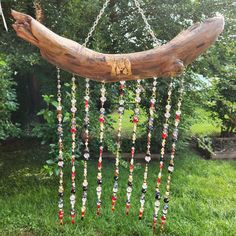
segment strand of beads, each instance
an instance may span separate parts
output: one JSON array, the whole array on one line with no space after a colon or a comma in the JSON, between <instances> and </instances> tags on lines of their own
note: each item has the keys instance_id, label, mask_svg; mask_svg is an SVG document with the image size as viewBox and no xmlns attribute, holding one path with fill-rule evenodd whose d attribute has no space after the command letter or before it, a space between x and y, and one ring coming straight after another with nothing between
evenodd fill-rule
<instances>
[{"instance_id":1,"label":"strand of beads","mask_svg":"<svg viewBox=\"0 0 236 236\"><path fill-rule=\"evenodd\" d=\"M100 144L99 151L100 151L98 163L98 167L97 182L98 185L96 190L97 192L97 215L100 215L101 207L101 202L102 184L102 165L103 149L104 129L105 116L104 118L105 111L104 104L106 100L105 94L106 96L106 90L105 85L103 82L102 85L101 90L100 88L101 93L100 102L101 100L100 116L99 120L100 124Z\"/></svg>"},{"instance_id":2,"label":"strand of beads","mask_svg":"<svg viewBox=\"0 0 236 236\"><path fill-rule=\"evenodd\" d=\"M82 197L81 218L83 221L85 214L86 210L87 194L88 187L87 172L87 161L88 161L90 156L89 145L89 121L90 123L89 114L89 110L90 92L90 88L89 79L86 79L86 83L85 88L86 86L85 93L84 101L85 103L85 116L84 120L85 136L84 144L85 146L83 155L84 159L84 178L82 186L82 192L83 190Z\"/></svg>"},{"instance_id":3,"label":"strand of beads","mask_svg":"<svg viewBox=\"0 0 236 236\"><path fill-rule=\"evenodd\" d=\"M145 202L145 198L148 185L147 184L148 171L149 163L151 160L151 140L153 127L154 117L155 105L156 101L157 79L155 76L154 78L152 90L152 95L150 101L149 116L148 125L147 142L147 146L145 160L146 164L145 165L145 169L143 179L142 189L141 191L140 204L139 219L141 219L143 215L144 208Z\"/></svg>"},{"instance_id":4,"label":"strand of beads","mask_svg":"<svg viewBox=\"0 0 236 236\"><path fill-rule=\"evenodd\" d=\"M162 144L161 150L160 161L159 172L156 184L155 199L155 206L153 218L153 228L155 231L156 227L156 226L158 214L160 207L160 197L161 199L160 191L160 187L162 175L162 171L164 166L164 158L166 142L168 135L168 130L169 124L168 124L170 116L171 105L171 98L173 86L172 78L171 80L168 89L168 95L166 108L165 115L165 121L163 125L162 140L161 146Z\"/></svg>"},{"instance_id":5,"label":"strand of beads","mask_svg":"<svg viewBox=\"0 0 236 236\"><path fill-rule=\"evenodd\" d=\"M164 229L164 225L165 223L168 210L169 197L170 193L171 176L174 170L174 161L176 149L176 145L178 137L178 133L179 131L178 129L180 121L181 111L181 107L183 98L184 88L184 79L182 79L180 83L179 97L177 107L177 109L175 113L175 125L172 136L173 139L171 151L171 155L168 168L168 174L166 186L166 189L164 197L164 203L161 220L161 231L165 230Z\"/></svg>"},{"instance_id":6,"label":"strand of beads","mask_svg":"<svg viewBox=\"0 0 236 236\"><path fill-rule=\"evenodd\" d=\"M76 103L76 90L75 77L73 74L72 78L71 95L71 116L72 114L71 121L71 128L72 148L71 167L72 165L71 174L71 179L72 185L70 198L71 210L71 221L73 225L75 222L75 205L76 197L75 192L76 194L75 179L75 157L76 139L76 110L77 112Z\"/></svg>"},{"instance_id":7,"label":"strand of beads","mask_svg":"<svg viewBox=\"0 0 236 236\"><path fill-rule=\"evenodd\" d=\"M62 139L63 137L62 118L63 118L62 113L62 106L61 91L61 87L60 70L61 69L57 68L57 103L58 101L57 109L58 129L58 147L59 151L58 156L59 178L59 183L58 198L59 196L58 202L58 206L59 210L58 215L60 224L63 224L64 212L63 195L64 195L63 176L64 159L63 158L63 143Z\"/></svg>"},{"instance_id":8,"label":"strand of beads","mask_svg":"<svg viewBox=\"0 0 236 236\"><path fill-rule=\"evenodd\" d=\"M141 96L140 98L141 90L141 81L139 80L137 80L136 95L135 102L135 106L133 120L133 132L132 139L131 156L129 168L129 172L127 188L126 193L127 197L126 202L126 213L128 216L130 207L131 201L131 196L133 188L133 177L134 163L135 147L136 139L137 127L139 120L139 114L140 112L139 105L141 101Z\"/></svg>"},{"instance_id":9,"label":"strand of beads","mask_svg":"<svg viewBox=\"0 0 236 236\"><path fill-rule=\"evenodd\" d=\"M117 135L116 152L116 159L115 164L114 181L113 190L112 201L112 211L116 210L115 209L115 205L117 198L118 187L119 169L120 154L121 144L121 136L122 126L122 122L124 111L124 97L125 81L121 81L120 83L119 90L120 95L119 96L119 105L118 112L119 116L118 121L118 131Z\"/></svg>"}]
</instances>

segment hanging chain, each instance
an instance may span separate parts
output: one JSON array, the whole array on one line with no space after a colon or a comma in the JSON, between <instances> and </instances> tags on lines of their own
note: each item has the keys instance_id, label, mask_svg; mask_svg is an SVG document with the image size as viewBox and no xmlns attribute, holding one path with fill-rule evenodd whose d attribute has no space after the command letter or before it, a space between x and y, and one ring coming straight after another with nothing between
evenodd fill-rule
<instances>
[{"instance_id":1,"label":"hanging chain","mask_svg":"<svg viewBox=\"0 0 236 236\"><path fill-rule=\"evenodd\" d=\"M90 39L98 24L105 11L106 7L107 8L110 1L111 0L106 0L97 17L93 24L93 25L90 30L84 43L83 46L86 46Z\"/></svg>"},{"instance_id":2,"label":"hanging chain","mask_svg":"<svg viewBox=\"0 0 236 236\"><path fill-rule=\"evenodd\" d=\"M136 92L135 105L133 120L133 132L132 139L131 156L129 168L129 172L128 181L126 192L127 197L126 204L126 213L128 216L130 207L131 201L131 196L133 188L133 177L134 163L135 147L137 135L137 126L139 121L140 107L139 107L141 100L140 93L141 95L141 80L137 80L137 86L135 92Z\"/></svg>"},{"instance_id":3,"label":"hanging chain","mask_svg":"<svg viewBox=\"0 0 236 236\"><path fill-rule=\"evenodd\" d=\"M63 132L62 121L63 117L62 112L62 106L61 89L61 85L60 70L61 69L57 68L57 103L58 101L57 110L58 128L57 127L58 135L58 147L59 151L58 156L59 179L59 183L58 196L59 197L58 202L58 206L59 210L58 215L60 224L63 224L64 212L64 206L63 197L64 193L63 178L63 169L64 165L63 150L63 139L62 141L63 136Z\"/></svg>"},{"instance_id":4,"label":"hanging chain","mask_svg":"<svg viewBox=\"0 0 236 236\"><path fill-rule=\"evenodd\" d=\"M160 201L161 197L160 192L160 187L162 175L162 171L164 166L164 160L165 148L168 135L169 120L170 116L171 105L171 98L173 87L173 83L172 78L168 88L168 95L166 108L165 115L165 121L163 125L163 127L161 149L160 161L159 172L156 184L155 199L155 206L153 218L153 229L155 230L156 228L157 218L160 207Z\"/></svg>"},{"instance_id":5,"label":"hanging chain","mask_svg":"<svg viewBox=\"0 0 236 236\"><path fill-rule=\"evenodd\" d=\"M160 42L155 35L155 34L150 25L148 22L148 21L142 8L141 8L139 0L134 0L135 5L138 9L138 11L141 15L147 29L153 40L156 45L156 46L160 46L161 44Z\"/></svg>"},{"instance_id":6,"label":"hanging chain","mask_svg":"<svg viewBox=\"0 0 236 236\"><path fill-rule=\"evenodd\" d=\"M164 225L166 220L168 209L169 198L170 192L171 176L174 170L174 161L176 149L176 145L178 138L178 134L179 130L178 129L180 121L181 111L181 107L183 99L184 89L184 78L182 78L180 83L179 96L179 97L177 105L177 109L175 113L175 126L172 134L173 142L172 141L171 155L168 168L168 175L166 185L166 189L164 197L164 203L161 220L161 228L160 226L161 233L164 229Z\"/></svg>"},{"instance_id":7,"label":"hanging chain","mask_svg":"<svg viewBox=\"0 0 236 236\"><path fill-rule=\"evenodd\" d=\"M118 187L119 171L120 154L121 146L121 136L122 126L122 122L124 111L124 97L125 81L121 81L120 83L119 90L120 95L119 96L119 102L118 115L119 113L118 124L117 140L116 147L116 159L115 163L114 182L113 189L112 202L112 211L116 210L115 209L115 205L117 198Z\"/></svg>"},{"instance_id":8,"label":"hanging chain","mask_svg":"<svg viewBox=\"0 0 236 236\"><path fill-rule=\"evenodd\" d=\"M87 198L88 183L87 176L87 163L90 157L89 144L89 121L90 123L89 114L89 108L90 94L90 90L89 79L86 79L86 84L84 101L85 105L85 115L84 122L85 134L85 138L84 145L85 145L83 157L84 159L84 178L82 186L82 192L83 190L82 198L81 217L81 219L83 219L85 215Z\"/></svg>"},{"instance_id":9,"label":"hanging chain","mask_svg":"<svg viewBox=\"0 0 236 236\"><path fill-rule=\"evenodd\" d=\"M151 160L151 140L153 127L154 117L155 108L156 98L157 83L157 79L155 76L154 78L152 90L152 95L150 101L149 114L148 127L147 142L147 146L145 160L146 164L145 165L145 169L143 177L143 181L140 200L140 204L139 219L141 219L143 215L144 208L145 202L145 198L147 190L148 184L147 186L148 171L149 163Z\"/></svg>"},{"instance_id":10,"label":"hanging chain","mask_svg":"<svg viewBox=\"0 0 236 236\"><path fill-rule=\"evenodd\" d=\"M71 95L71 115L72 113L71 122L71 130L72 147L71 166L71 184L72 182L70 199L71 207L71 221L73 225L75 222L75 205L76 197L75 192L76 194L75 177L76 173L75 172L75 162L76 156L75 158L76 138L76 110L77 112L76 103L76 90L75 77L73 74L72 78Z\"/></svg>"},{"instance_id":11,"label":"hanging chain","mask_svg":"<svg viewBox=\"0 0 236 236\"><path fill-rule=\"evenodd\" d=\"M106 96L105 98L106 92L105 83L102 83L102 86L100 90L101 92L100 102L101 100L100 116L99 120L100 126L100 144L99 151L100 151L98 163L98 167L97 182L98 185L96 191L97 189L97 215L100 215L101 206L101 202L102 184L102 161L103 157L104 141L104 133L105 111L104 104L106 100Z\"/></svg>"},{"instance_id":12,"label":"hanging chain","mask_svg":"<svg viewBox=\"0 0 236 236\"><path fill-rule=\"evenodd\" d=\"M89 126L90 120L89 115L89 111L90 91L90 81L87 77L85 87L85 98L84 96L85 102L85 116L84 120L85 132L85 140L84 144L85 146L84 153L83 158L84 156L84 178L82 188L83 193L82 198L81 217L83 220L85 215L86 210L87 194L88 187L87 172L88 167L87 166L87 162L90 156L89 145ZM111 0L107 0L104 4L92 26L84 42L83 46L85 46L86 47L96 28L110 1Z\"/></svg>"}]
</instances>

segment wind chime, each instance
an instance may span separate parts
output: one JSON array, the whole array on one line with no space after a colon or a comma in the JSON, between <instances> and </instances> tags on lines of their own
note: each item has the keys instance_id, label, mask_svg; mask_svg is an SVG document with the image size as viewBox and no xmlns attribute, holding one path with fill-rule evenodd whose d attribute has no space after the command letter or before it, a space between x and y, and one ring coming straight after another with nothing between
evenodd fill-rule
<instances>
[{"instance_id":1,"label":"wind chime","mask_svg":"<svg viewBox=\"0 0 236 236\"><path fill-rule=\"evenodd\" d=\"M106 92L105 82L119 82L118 128L116 146L114 180L111 199L112 203L111 210L115 211L118 189L119 169L121 146L122 123L124 111L125 80L137 80L133 120L132 144L130 148L131 156L129 164L129 171L127 182L125 211L128 216L131 205L133 187L133 176L136 145L137 129L140 118L141 87L142 79L153 77L152 92L150 100L147 135L147 141L143 179L141 190L139 213L138 219L142 219L145 207L145 199L148 186L148 170L151 159L151 145L152 131L154 127L155 107L157 100L157 77L172 77L168 87L163 128L161 136L161 144L159 170L156 181L153 221L153 226L155 230L161 205L161 195L160 188L164 166L167 138L169 134L169 119L171 115L173 86L173 77L183 72L184 68L208 48L217 38L224 28L224 20L223 16L214 17L201 24L197 24L182 32L170 42L162 46L152 30L138 0L134 0L135 5L141 15L147 29L158 47L144 52L125 54L104 54L93 51L86 48L88 42L111 0L106 0L93 25L83 45L59 36L54 33L28 15L13 11L12 14L16 21L13 26L19 36L38 47L44 58L57 66L57 97L58 141L59 151L58 156L59 178L58 204L59 212L59 221L63 225L64 213L63 197L64 193L63 166L64 166L63 149L62 104L60 68L72 73L71 98L71 187L70 203L71 207L71 223L75 224L76 204L76 179L75 158L77 126L76 121L76 83L75 74L86 78L84 100L85 115L84 120L85 134L83 156L84 166L83 173L81 219L85 217L86 210L88 183L88 167L87 162L90 156L89 145L89 126L90 120L89 116L90 100L90 79L102 82L100 90L100 114L99 118L100 130L99 135L97 185L96 189L97 197L97 215L100 215L102 206L102 167L104 144L105 112ZM160 219L160 229L163 231L168 212L171 182L171 177L174 170L174 163L183 96L184 92L184 77L181 78L179 94L172 137L171 154L168 167L168 173L165 191L163 199L163 207Z\"/></svg>"}]
</instances>

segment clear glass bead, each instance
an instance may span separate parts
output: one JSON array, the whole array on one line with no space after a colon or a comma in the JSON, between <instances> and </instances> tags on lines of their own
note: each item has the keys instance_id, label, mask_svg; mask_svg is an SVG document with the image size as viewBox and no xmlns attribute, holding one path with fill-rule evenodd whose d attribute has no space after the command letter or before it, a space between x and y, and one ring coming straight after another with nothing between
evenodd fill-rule
<instances>
[{"instance_id":1,"label":"clear glass bead","mask_svg":"<svg viewBox=\"0 0 236 236\"><path fill-rule=\"evenodd\" d=\"M76 198L74 194L73 193L70 197L70 201L75 201Z\"/></svg>"},{"instance_id":2,"label":"clear glass bead","mask_svg":"<svg viewBox=\"0 0 236 236\"><path fill-rule=\"evenodd\" d=\"M168 118L170 117L170 113L168 111L166 114L165 112L165 117Z\"/></svg>"},{"instance_id":3,"label":"clear glass bead","mask_svg":"<svg viewBox=\"0 0 236 236\"><path fill-rule=\"evenodd\" d=\"M107 100L106 97L102 97L99 99L103 102L105 102Z\"/></svg>"},{"instance_id":4,"label":"clear glass bead","mask_svg":"<svg viewBox=\"0 0 236 236\"><path fill-rule=\"evenodd\" d=\"M77 110L77 108L76 107L72 107L71 110L71 112L75 113Z\"/></svg>"},{"instance_id":5,"label":"clear glass bead","mask_svg":"<svg viewBox=\"0 0 236 236\"><path fill-rule=\"evenodd\" d=\"M150 156L145 156L145 160L146 162L150 162L151 158Z\"/></svg>"}]
</instances>

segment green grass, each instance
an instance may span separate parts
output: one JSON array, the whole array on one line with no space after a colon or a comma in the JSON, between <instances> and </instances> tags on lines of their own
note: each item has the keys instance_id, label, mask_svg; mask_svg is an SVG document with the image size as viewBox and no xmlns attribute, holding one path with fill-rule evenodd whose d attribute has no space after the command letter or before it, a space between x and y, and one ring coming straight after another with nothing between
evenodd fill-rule
<instances>
[{"instance_id":1,"label":"green grass","mask_svg":"<svg viewBox=\"0 0 236 236\"><path fill-rule=\"evenodd\" d=\"M131 118L129 118L133 116L133 111L131 110L125 110L122 121L122 137L125 137L130 138L132 134L133 124L133 122L131 122ZM139 127L137 131L137 135L140 136L144 131L144 129L141 129L141 125L147 120L147 115L146 115L144 110L141 110L141 112L139 118L140 118ZM115 132L118 130L118 118L119 116L117 112L114 112L111 116L114 121L113 125Z\"/></svg>"},{"instance_id":2,"label":"green grass","mask_svg":"<svg viewBox=\"0 0 236 236\"><path fill-rule=\"evenodd\" d=\"M72 226L69 219L69 193L70 189L69 176L69 171L65 174L66 184L65 204L66 222L64 226L57 225L57 177L47 178L40 173L41 166L48 157L46 149L31 144L26 147L22 144L19 148L11 147L0 151L0 235L69 235L106 235L131 235L152 235L152 223L154 186L158 168L158 162L152 162L150 169L146 208L143 221L138 221L138 214L140 190L143 171L143 164L134 171L134 189L132 197L132 207L129 216L125 216L124 211L125 193L128 171L122 168L120 174L120 186L116 211L113 215L110 209L111 205L112 181L114 163L105 161L103 168L104 178L103 183L103 201L101 218L95 215L96 201L96 161L89 161L89 184L88 207L85 220L76 219L76 224ZM173 178L169 213L164 235L208 236L223 235L232 236L236 235L236 213L235 209L236 197L236 162L230 161L206 161L189 151L182 152L176 159L176 169ZM78 167L77 186L81 186L82 180L82 166ZM81 204L81 187L79 187L77 198L77 208L79 211Z\"/></svg>"},{"instance_id":3,"label":"green grass","mask_svg":"<svg viewBox=\"0 0 236 236\"><path fill-rule=\"evenodd\" d=\"M220 121L218 120L213 120L210 112L205 110L201 108L197 108L196 111L196 116L192 122L193 124L190 129L191 134L199 136L200 135L216 135L220 134Z\"/></svg>"}]
</instances>

